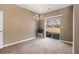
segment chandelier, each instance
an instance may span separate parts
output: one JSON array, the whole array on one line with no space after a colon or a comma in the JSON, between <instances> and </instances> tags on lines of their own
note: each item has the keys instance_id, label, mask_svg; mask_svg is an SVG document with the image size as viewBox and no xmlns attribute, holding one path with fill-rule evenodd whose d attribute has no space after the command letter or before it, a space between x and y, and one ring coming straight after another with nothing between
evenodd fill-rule
<instances>
[{"instance_id":1,"label":"chandelier","mask_svg":"<svg viewBox=\"0 0 79 59\"><path fill-rule=\"evenodd\" d=\"M42 20L43 18L43 14L35 14L34 17L34 19L38 20Z\"/></svg>"}]
</instances>

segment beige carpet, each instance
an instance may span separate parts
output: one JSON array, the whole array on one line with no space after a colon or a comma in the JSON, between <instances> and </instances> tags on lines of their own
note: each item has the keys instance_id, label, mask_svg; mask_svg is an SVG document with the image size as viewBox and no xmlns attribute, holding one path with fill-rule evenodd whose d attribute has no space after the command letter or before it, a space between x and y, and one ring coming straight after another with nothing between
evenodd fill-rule
<instances>
[{"instance_id":1,"label":"beige carpet","mask_svg":"<svg viewBox=\"0 0 79 59\"><path fill-rule=\"evenodd\" d=\"M0 53L3 54L71 54L72 52L72 45L65 43L59 40L47 38L46 39L40 38L38 39L33 40L26 42L20 43L12 46L6 47L2 49L0 49Z\"/></svg>"}]
</instances>

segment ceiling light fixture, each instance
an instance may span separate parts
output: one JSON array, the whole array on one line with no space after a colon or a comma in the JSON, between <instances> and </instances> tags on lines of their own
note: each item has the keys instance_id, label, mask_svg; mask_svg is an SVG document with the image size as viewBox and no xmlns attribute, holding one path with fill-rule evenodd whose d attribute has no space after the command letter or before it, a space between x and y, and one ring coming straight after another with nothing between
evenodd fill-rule
<instances>
[{"instance_id":1,"label":"ceiling light fixture","mask_svg":"<svg viewBox=\"0 0 79 59\"><path fill-rule=\"evenodd\" d=\"M39 20L39 14L35 14L34 17L34 19Z\"/></svg>"},{"instance_id":2,"label":"ceiling light fixture","mask_svg":"<svg viewBox=\"0 0 79 59\"><path fill-rule=\"evenodd\" d=\"M34 19L38 20L42 20L43 18L43 14L35 14L34 17Z\"/></svg>"}]
</instances>

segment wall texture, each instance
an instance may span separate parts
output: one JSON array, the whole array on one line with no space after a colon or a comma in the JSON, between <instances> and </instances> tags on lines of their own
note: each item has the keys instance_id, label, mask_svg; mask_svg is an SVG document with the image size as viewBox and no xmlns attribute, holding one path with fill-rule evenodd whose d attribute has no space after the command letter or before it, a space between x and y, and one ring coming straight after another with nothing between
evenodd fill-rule
<instances>
[{"instance_id":1,"label":"wall texture","mask_svg":"<svg viewBox=\"0 0 79 59\"><path fill-rule=\"evenodd\" d=\"M70 6L68 7L54 11L44 14L44 17L47 17L59 15L63 15L61 18L61 24L63 27L61 36L62 40L69 41L73 41L73 6ZM44 20L42 20L41 23L42 24L41 27L44 28Z\"/></svg>"},{"instance_id":2,"label":"wall texture","mask_svg":"<svg viewBox=\"0 0 79 59\"><path fill-rule=\"evenodd\" d=\"M3 41L4 45L12 43L23 40L28 38L35 37L36 25L36 21L33 19L34 13L23 8L19 7L15 5L4 5L6 4L2 5L0 3L0 10L4 12L4 17L3 21L4 25L3 23L4 28L3 29L4 32L3 37L4 35L3 39L4 37Z\"/></svg>"},{"instance_id":3,"label":"wall texture","mask_svg":"<svg viewBox=\"0 0 79 59\"><path fill-rule=\"evenodd\" d=\"M74 5L74 28L75 26L74 31L74 49L75 53L79 53L79 5L77 4L78 5Z\"/></svg>"}]
</instances>

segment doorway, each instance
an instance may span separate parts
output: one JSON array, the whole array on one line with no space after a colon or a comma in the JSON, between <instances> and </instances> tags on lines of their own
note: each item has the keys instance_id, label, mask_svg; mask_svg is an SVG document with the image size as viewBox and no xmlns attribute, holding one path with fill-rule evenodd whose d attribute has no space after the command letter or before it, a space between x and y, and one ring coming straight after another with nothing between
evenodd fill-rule
<instances>
[{"instance_id":1,"label":"doorway","mask_svg":"<svg viewBox=\"0 0 79 59\"><path fill-rule=\"evenodd\" d=\"M63 15L56 15L58 16L47 17L43 19L45 19L45 22L44 35L45 38L50 38L54 39L61 40L62 29L61 26L62 28L61 21L61 16Z\"/></svg>"}]
</instances>

